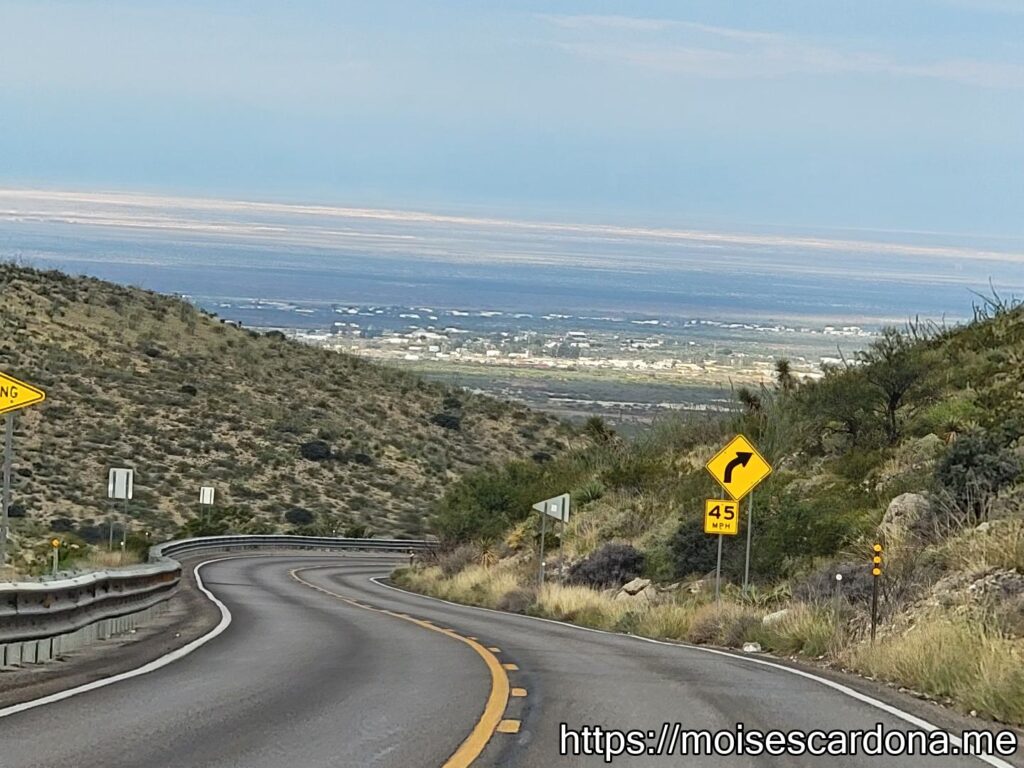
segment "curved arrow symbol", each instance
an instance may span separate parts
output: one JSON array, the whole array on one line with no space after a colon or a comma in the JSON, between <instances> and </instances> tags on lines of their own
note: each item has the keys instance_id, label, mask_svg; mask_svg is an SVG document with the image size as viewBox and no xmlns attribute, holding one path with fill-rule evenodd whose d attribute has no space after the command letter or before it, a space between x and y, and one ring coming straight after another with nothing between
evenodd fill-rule
<instances>
[{"instance_id":1,"label":"curved arrow symbol","mask_svg":"<svg viewBox=\"0 0 1024 768\"><path fill-rule=\"evenodd\" d=\"M745 452L737 451L736 457L727 464L725 468L723 477L725 485L731 483L734 469L738 466L746 467L753 455L751 452Z\"/></svg>"}]
</instances>

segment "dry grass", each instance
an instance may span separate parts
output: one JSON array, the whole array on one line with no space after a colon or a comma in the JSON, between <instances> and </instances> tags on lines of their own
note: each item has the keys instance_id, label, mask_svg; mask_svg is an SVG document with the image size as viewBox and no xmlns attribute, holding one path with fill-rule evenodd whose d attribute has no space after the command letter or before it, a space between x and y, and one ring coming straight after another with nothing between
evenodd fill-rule
<instances>
[{"instance_id":1,"label":"dry grass","mask_svg":"<svg viewBox=\"0 0 1024 768\"><path fill-rule=\"evenodd\" d=\"M536 605L537 610L542 616L602 629L614 629L620 626L629 611L629 607L625 601L616 601L588 587L547 584L540 591Z\"/></svg>"},{"instance_id":2,"label":"dry grass","mask_svg":"<svg viewBox=\"0 0 1024 768\"><path fill-rule=\"evenodd\" d=\"M801 604L793 604L789 609L785 616L773 623L759 627L752 638L761 644L765 650L787 655L798 655L815 658L834 655L841 646L841 640L832 611Z\"/></svg>"},{"instance_id":3,"label":"dry grass","mask_svg":"<svg viewBox=\"0 0 1024 768\"><path fill-rule=\"evenodd\" d=\"M862 645L844 654L844 660L850 667L870 676L894 682L934 696L950 699L963 710L975 710L981 715L1007 723L1024 724L1024 645L1002 638L978 624L932 617L923 621L904 634L882 639L874 646Z\"/></svg>"},{"instance_id":4,"label":"dry grass","mask_svg":"<svg viewBox=\"0 0 1024 768\"><path fill-rule=\"evenodd\" d=\"M83 570L102 570L137 564L143 561L141 554L133 551L125 551L123 558L120 551L111 551L92 548L84 556L74 561L74 567Z\"/></svg>"},{"instance_id":5,"label":"dry grass","mask_svg":"<svg viewBox=\"0 0 1024 768\"><path fill-rule=\"evenodd\" d=\"M443 599L491 608L496 608L503 596L519 588L519 582L515 573L506 566L500 564L495 566L471 565L451 577L445 577L440 567L435 566L421 569L405 569L395 575L396 580L410 588Z\"/></svg>"},{"instance_id":6,"label":"dry grass","mask_svg":"<svg viewBox=\"0 0 1024 768\"><path fill-rule=\"evenodd\" d=\"M1007 519L992 522L987 531L983 532L969 530L946 542L945 548L950 564L959 569L974 572L991 568L1016 569L1024 573L1024 519Z\"/></svg>"}]
</instances>

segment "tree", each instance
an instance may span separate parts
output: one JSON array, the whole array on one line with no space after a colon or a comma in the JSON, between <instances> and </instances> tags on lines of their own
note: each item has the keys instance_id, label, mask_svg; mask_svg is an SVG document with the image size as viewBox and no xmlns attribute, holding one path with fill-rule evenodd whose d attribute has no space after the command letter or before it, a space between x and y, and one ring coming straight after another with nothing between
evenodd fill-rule
<instances>
[{"instance_id":1,"label":"tree","mask_svg":"<svg viewBox=\"0 0 1024 768\"><path fill-rule=\"evenodd\" d=\"M920 386L928 370L923 349L915 345L909 337L893 327L887 327L868 349L858 353L857 358L864 366L864 374L867 380L881 396L880 411L883 418L886 435L890 444L894 445L899 441L902 424L901 412L916 388Z\"/></svg>"},{"instance_id":2,"label":"tree","mask_svg":"<svg viewBox=\"0 0 1024 768\"><path fill-rule=\"evenodd\" d=\"M777 385L782 392L787 393L792 392L797 386L798 382L793 374L790 361L786 358L778 358L775 362L776 381Z\"/></svg>"},{"instance_id":3,"label":"tree","mask_svg":"<svg viewBox=\"0 0 1024 768\"><path fill-rule=\"evenodd\" d=\"M763 406L762 399L760 395L748 387L742 386L736 392L737 399L743 405L746 416L756 416L761 413Z\"/></svg>"},{"instance_id":4,"label":"tree","mask_svg":"<svg viewBox=\"0 0 1024 768\"><path fill-rule=\"evenodd\" d=\"M610 429L604 419L599 416L595 415L588 418L585 423L582 432L597 443L606 443L610 441L614 438L615 434L614 430Z\"/></svg>"},{"instance_id":5,"label":"tree","mask_svg":"<svg viewBox=\"0 0 1024 768\"><path fill-rule=\"evenodd\" d=\"M798 393L800 403L807 419L813 423L818 434L845 434L853 446L863 445L872 433L878 436L879 420L874 407L877 396L875 388L868 380L862 368L828 365L823 368L823 377L812 383L805 384Z\"/></svg>"}]
</instances>

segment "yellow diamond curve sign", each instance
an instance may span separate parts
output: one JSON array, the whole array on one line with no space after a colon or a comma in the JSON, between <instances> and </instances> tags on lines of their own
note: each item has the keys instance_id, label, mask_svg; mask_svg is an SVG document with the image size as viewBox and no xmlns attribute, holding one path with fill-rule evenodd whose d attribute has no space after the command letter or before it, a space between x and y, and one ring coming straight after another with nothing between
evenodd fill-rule
<instances>
[{"instance_id":1,"label":"yellow diamond curve sign","mask_svg":"<svg viewBox=\"0 0 1024 768\"><path fill-rule=\"evenodd\" d=\"M40 389L0 372L0 415L45 401L45 393Z\"/></svg>"},{"instance_id":2,"label":"yellow diamond curve sign","mask_svg":"<svg viewBox=\"0 0 1024 768\"><path fill-rule=\"evenodd\" d=\"M738 435L706 464L706 468L727 493L735 500L739 501L751 491L772 472L771 466L744 435Z\"/></svg>"}]
</instances>

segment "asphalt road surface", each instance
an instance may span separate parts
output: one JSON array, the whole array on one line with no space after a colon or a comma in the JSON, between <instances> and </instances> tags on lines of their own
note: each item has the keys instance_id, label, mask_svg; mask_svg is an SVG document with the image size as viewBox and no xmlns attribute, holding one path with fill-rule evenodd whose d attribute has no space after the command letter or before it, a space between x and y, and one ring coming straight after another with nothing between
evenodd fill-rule
<instances>
[{"instance_id":1,"label":"asphalt road surface","mask_svg":"<svg viewBox=\"0 0 1024 768\"><path fill-rule=\"evenodd\" d=\"M0 717L0 766L7 768L103 767L108 768L318 768L322 766L409 768L470 765L545 768L561 765L606 765L603 757L560 756L560 724L655 731L647 746L656 746L665 722L689 729L815 729L871 729L878 723L901 732L913 727L900 718L813 680L748 660L442 603L397 591L369 580L389 573L396 560L380 556L319 557L278 555L221 560L202 567L203 582L231 610L231 624L219 635L189 655L155 671L39 707ZM611 765L777 768L795 766L930 768L984 766L978 759L886 756L622 756Z\"/></svg>"}]
</instances>

